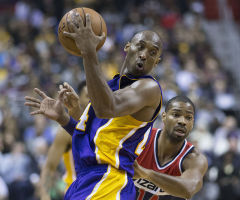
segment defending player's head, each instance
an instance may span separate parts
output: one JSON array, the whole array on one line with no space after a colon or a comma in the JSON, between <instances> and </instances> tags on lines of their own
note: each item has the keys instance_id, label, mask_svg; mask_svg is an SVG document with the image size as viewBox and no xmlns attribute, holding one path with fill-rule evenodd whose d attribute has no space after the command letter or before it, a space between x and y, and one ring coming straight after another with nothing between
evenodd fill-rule
<instances>
[{"instance_id":1,"label":"defending player's head","mask_svg":"<svg viewBox=\"0 0 240 200\"><path fill-rule=\"evenodd\" d=\"M124 49L127 53L124 64L125 64L126 68L125 69L125 73L127 73L136 76L141 76L147 74L159 63L161 54L162 54L162 43L159 34L153 31L143 31L134 35L131 41L132 42L127 43L127 44Z\"/></svg>"},{"instance_id":2,"label":"defending player's head","mask_svg":"<svg viewBox=\"0 0 240 200\"><path fill-rule=\"evenodd\" d=\"M89 100L87 88L86 84L86 80L84 80L80 82L77 88L78 93L80 102L82 106L83 105L85 108L87 104L88 104Z\"/></svg>"},{"instance_id":3,"label":"defending player's head","mask_svg":"<svg viewBox=\"0 0 240 200\"><path fill-rule=\"evenodd\" d=\"M166 105L165 112L162 113L162 118L164 125L163 133L164 132L165 132L169 139L173 142L180 142L184 140L189 134L193 127L194 123L194 121L195 107L193 103L188 97L184 96L176 96L168 101Z\"/></svg>"}]
</instances>

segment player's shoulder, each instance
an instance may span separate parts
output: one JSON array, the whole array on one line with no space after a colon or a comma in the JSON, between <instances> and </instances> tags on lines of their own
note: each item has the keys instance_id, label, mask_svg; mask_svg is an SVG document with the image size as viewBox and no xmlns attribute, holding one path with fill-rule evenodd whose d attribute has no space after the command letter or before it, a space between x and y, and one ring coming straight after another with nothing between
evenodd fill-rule
<instances>
[{"instance_id":1,"label":"player's shoulder","mask_svg":"<svg viewBox=\"0 0 240 200\"><path fill-rule=\"evenodd\" d=\"M200 168L204 168L208 166L208 162L206 156L196 148L194 148L185 158L183 162L183 164L184 168L188 168L198 166Z\"/></svg>"},{"instance_id":2,"label":"player's shoulder","mask_svg":"<svg viewBox=\"0 0 240 200\"><path fill-rule=\"evenodd\" d=\"M142 78L144 79L140 79L131 84L131 86L130 87L141 91L145 91L143 92L147 95L161 94L161 89L159 83L154 79L146 78Z\"/></svg>"}]
</instances>

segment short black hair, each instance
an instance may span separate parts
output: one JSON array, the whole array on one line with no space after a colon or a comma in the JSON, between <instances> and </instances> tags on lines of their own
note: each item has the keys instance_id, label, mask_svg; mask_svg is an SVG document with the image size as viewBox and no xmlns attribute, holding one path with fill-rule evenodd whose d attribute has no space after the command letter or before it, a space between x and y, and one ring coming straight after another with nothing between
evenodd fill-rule
<instances>
[{"instance_id":1,"label":"short black hair","mask_svg":"<svg viewBox=\"0 0 240 200\"><path fill-rule=\"evenodd\" d=\"M190 103L193 108L194 114L195 112L195 106L193 102L186 96L182 95L177 95L179 96L176 96L169 100L166 104L165 108L165 112L169 112L168 111L170 108L173 102L179 102Z\"/></svg>"},{"instance_id":2,"label":"short black hair","mask_svg":"<svg viewBox=\"0 0 240 200\"><path fill-rule=\"evenodd\" d=\"M81 93L83 89L86 85L86 80L82 80L78 85L77 90L79 95Z\"/></svg>"}]
</instances>

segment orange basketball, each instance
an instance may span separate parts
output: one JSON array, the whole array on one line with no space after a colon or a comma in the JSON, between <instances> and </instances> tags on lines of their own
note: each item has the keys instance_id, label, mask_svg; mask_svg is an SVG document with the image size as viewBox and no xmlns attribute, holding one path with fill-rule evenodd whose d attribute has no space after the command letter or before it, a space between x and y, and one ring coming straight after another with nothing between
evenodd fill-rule
<instances>
[{"instance_id":1,"label":"orange basketball","mask_svg":"<svg viewBox=\"0 0 240 200\"><path fill-rule=\"evenodd\" d=\"M80 15L82 18L84 25L86 25L86 13L89 13L90 15L91 23L93 32L97 35L99 36L102 35L103 31L105 34L105 39L100 43L98 45L96 49L97 50L99 50L101 48L105 41L107 34L107 29L106 24L104 20L100 14L94 10L89 8L81 7L80 8L76 8L66 13L61 20L58 27L58 37L61 44L68 52L72 54L77 56L81 56L81 52L80 51L75 44L75 41L72 39L63 35L64 30L65 31L68 32L72 32L68 27L67 23L67 19L71 11L77 11Z\"/></svg>"}]
</instances>

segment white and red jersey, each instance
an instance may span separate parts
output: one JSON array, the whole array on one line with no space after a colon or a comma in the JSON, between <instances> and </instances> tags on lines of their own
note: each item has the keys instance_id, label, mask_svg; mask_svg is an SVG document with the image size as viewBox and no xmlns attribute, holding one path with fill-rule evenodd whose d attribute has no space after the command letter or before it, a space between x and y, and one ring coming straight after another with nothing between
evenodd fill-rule
<instances>
[{"instance_id":1,"label":"white and red jersey","mask_svg":"<svg viewBox=\"0 0 240 200\"><path fill-rule=\"evenodd\" d=\"M138 164L147 169L151 169L157 172L166 174L174 176L180 176L182 173L182 163L185 157L193 150L194 146L189 142L185 139L184 143L179 152L171 161L162 166L161 166L157 156L158 148L157 142L159 137L161 133L161 129L152 129L151 136L149 140L149 142L144 150L137 159ZM165 192L160 188L156 186L156 185L145 179L139 178L141 179L135 179L134 182L136 187L137 195L137 200L185 200L182 198L172 196Z\"/></svg>"}]
</instances>

